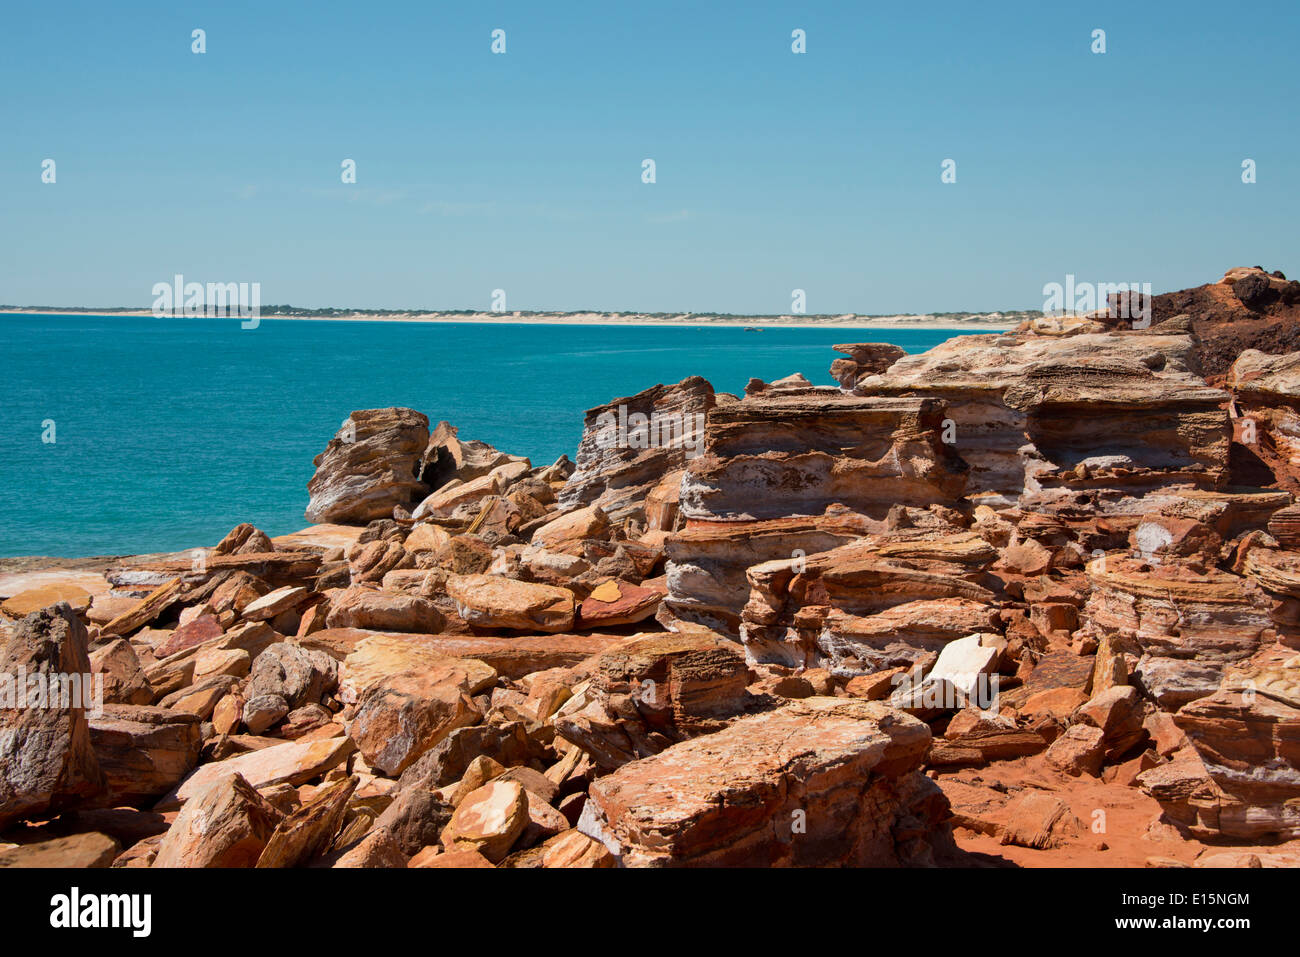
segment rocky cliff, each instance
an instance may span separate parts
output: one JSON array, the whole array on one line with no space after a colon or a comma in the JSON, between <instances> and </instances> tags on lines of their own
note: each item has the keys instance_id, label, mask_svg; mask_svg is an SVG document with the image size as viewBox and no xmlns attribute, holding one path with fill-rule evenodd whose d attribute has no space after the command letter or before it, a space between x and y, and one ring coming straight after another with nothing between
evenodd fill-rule
<instances>
[{"instance_id":1,"label":"rocky cliff","mask_svg":"<svg viewBox=\"0 0 1300 957\"><path fill-rule=\"evenodd\" d=\"M924 865L988 862L1188 865L1300 862L1300 722L1300 368L1296 284L1259 269L1241 269L1206 287L1157 297L1150 326L1096 316L1031 320L1011 333L958 337L918 356L873 343L837 344L828 386L795 375L727 396L695 377L590 409L575 459L534 466L405 408L355 411L317 459L307 517L326 524L274 541L248 524L184 559L122 562L92 594L69 579L3 597L5 662L30 674L83 670L102 678L102 708L68 700L35 712L15 699L0 702L0 732L22 745L0 760L0 859L122 866L510 867Z\"/></svg>"}]
</instances>

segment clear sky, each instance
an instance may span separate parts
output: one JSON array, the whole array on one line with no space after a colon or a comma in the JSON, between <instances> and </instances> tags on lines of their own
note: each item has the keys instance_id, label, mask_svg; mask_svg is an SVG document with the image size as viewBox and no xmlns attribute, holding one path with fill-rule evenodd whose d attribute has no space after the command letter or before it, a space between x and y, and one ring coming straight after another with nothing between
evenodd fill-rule
<instances>
[{"instance_id":1,"label":"clear sky","mask_svg":"<svg viewBox=\"0 0 1300 957\"><path fill-rule=\"evenodd\" d=\"M806 289L808 312L893 312L1041 308L1045 282L1150 282L1157 292L1216 280L1228 266L1256 264L1300 273L1300 123L1296 120L1300 7L1294 0L1229 8L1217 3L880 3L518 2L79 2L7 3L0 24L0 303L147 306L157 281L261 282L264 305L488 308L493 289L505 289L508 309L787 312L793 288ZM356 160L357 184L341 183L342 160ZM491 53L491 31L506 30L506 54ZM1241 183L1241 162L1256 160L1257 183ZM793 29L806 30L806 54L791 53ZM191 53L193 29L205 29L207 53ZM941 183L943 160L956 160L957 182ZM1106 54L1090 52L1096 28L1106 30ZM641 182L644 158L656 161L656 183ZM44 159L55 159L56 183L41 183Z\"/></svg>"}]
</instances>

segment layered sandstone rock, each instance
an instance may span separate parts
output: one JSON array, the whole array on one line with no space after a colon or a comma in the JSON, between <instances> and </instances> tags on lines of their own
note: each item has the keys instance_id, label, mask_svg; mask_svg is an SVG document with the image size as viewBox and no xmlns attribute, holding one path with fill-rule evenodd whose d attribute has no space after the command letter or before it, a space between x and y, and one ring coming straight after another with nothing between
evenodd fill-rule
<instances>
[{"instance_id":1,"label":"layered sandstone rock","mask_svg":"<svg viewBox=\"0 0 1300 957\"><path fill-rule=\"evenodd\" d=\"M686 737L716 731L734 717L767 705L766 700L748 693L749 672L735 644L708 632L697 631L687 634L651 634L629 640L600 655L593 664L591 677L579 693L566 701L554 721L556 733L589 753L602 768L615 768L634 759L651 755Z\"/></svg>"},{"instance_id":2,"label":"layered sandstone rock","mask_svg":"<svg viewBox=\"0 0 1300 957\"><path fill-rule=\"evenodd\" d=\"M861 378L854 391L871 397L907 394L942 399L954 425L955 451L970 467L969 494L988 502L1015 503L1028 493L1051 503L1072 489L1093 495L1096 508L1119 510L1130 500L1172 484L1214 488L1226 479L1230 435L1224 393L1206 386L1196 373L1195 343L1189 335L1127 334L1082 334L1061 340L1033 335L990 335L959 337L925 353L900 359L884 374Z\"/></svg>"},{"instance_id":3,"label":"layered sandstone rock","mask_svg":"<svg viewBox=\"0 0 1300 957\"><path fill-rule=\"evenodd\" d=\"M682 621L701 625L739 639L741 612L750 596L746 570L767 561L806 557L850 542L880 526L855 513L832 509L819 518L793 518L747 523L700 523L675 534L665 543L667 595L664 604L668 621Z\"/></svg>"},{"instance_id":4,"label":"layered sandstone rock","mask_svg":"<svg viewBox=\"0 0 1300 957\"><path fill-rule=\"evenodd\" d=\"M1246 454L1256 458L1267 468L1265 479L1271 478L1292 491L1300 491L1300 351L1278 356L1270 355L1252 349L1241 353L1228 373L1227 386L1235 394L1237 417L1235 436Z\"/></svg>"},{"instance_id":5,"label":"layered sandstone rock","mask_svg":"<svg viewBox=\"0 0 1300 957\"><path fill-rule=\"evenodd\" d=\"M713 389L707 381L696 375L671 386L659 385L630 397L619 398L587 411L574 471L559 494L557 502L563 511L596 504L616 522L629 517L644 520L644 498L668 472L679 469L700 451L706 417L716 404Z\"/></svg>"},{"instance_id":6,"label":"layered sandstone rock","mask_svg":"<svg viewBox=\"0 0 1300 957\"><path fill-rule=\"evenodd\" d=\"M831 363L830 372L845 390L852 390L858 379L865 375L884 373L892 364L906 355L905 351L896 345L883 343L866 343L862 344L839 344L832 346L833 350L844 354L848 358L837 358Z\"/></svg>"},{"instance_id":7,"label":"layered sandstone rock","mask_svg":"<svg viewBox=\"0 0 1300 957\"><path fill-rule=\"evenodd\" d=\"M942 820L946 804L935 785L918 772L930 742L930 730L921 722L876 703L811 697L771 713L744 719L719 732L676 745L656 756L631 763L594 783L578 829L603 843L623 866L890 866L931 863L947 837Z\"/></svg>"},{"instance_id":8,"label":"layered sandstone rock","mask_svg":"<svg viewBox=\"0 0 1300 957\"><path fill-rule=\"evenodd\" d=\"M1265 594L1250 581L1214 568L1169 562L1153 566L1140 560L1106 556L1088 564L1091 593L1084 611L1084 628L1097 637L1107 639L1116 650L1133 658L1133 677L1156 702L1171 711L1217 690L1227 665L1243 661L1276 636Z\"/></svg>"},{"instance_id":9,"label":"layered sandstone rock","mask_svg":"<svg viewBox=\"0 0 1300 957\"><path fill-rule=\"evenodd\" d=\"M314 461L317 471L307 486L311 499L306 511L307 520L314 522L367 522L373 519L391 518L395 507L408 507L428 493L428 488L419 477L429 439L428 417L409 409L387 408L353 412L326 448Z\"/></svg>"},{"instance_id":10,"label":"layered sandstone rock","mask_svg":"<svg viewBox=\"0 0 1300 957\"><path fill-rule=\"evenodd\" d=\"M864 399L828 389L813 395L759 395L711 412L704 440L705 453L690 462L682 484L681 509L687 520L735 522L822 515L830 505L840 505L875 518L883 518L893 506L903 502L915 507L954 502L964 490L966 467L943 441L943 404L925 399Z\"/></svg>"},{"instance_id":11,"label":"layered sandstone rock","mask_svg":"<svg viewBox=\"0 0 1300 957\"><path fill-rule=\"evenodd\" d=\"M201 743L200 720L198 715L162 707L119 705L107 705L102 714L90 717L90 739L98 763L105 777L105 791L99 802L110 806L137 805L160 798L179 785L198 763Z\"/></svg>"},{"instance_id":12,"label":"layered sandstone rock","mask_svg":"<svg viewBox=\"0 0 1300 957\"><path fill-rule=\"evenodd\" d=\"M1130 328L1110 315L1034 319L1007 335L965 337L914 357L882 344L843 345L832 371L841 388L816 386L800 373L747 385L743 400L693 378L603 405L589 413L576 468L564 457L545 469L480 443L400 408L356 414L319 459L312 506L346 521L273 540L245 523L206 552L116 561L103 577L63 570L3 577L4 612L44 607L72 582L76 601L6 639L29 664L65 668L74 645L103 682L107 710L78 719L73 708L0 713L12 741L0 757L0 822L75 835L3 852L11 860L62 860L122 866L165 864L368 867L852 864L931 863L948 845L949 798L964 841L1018 863L1067 860L1100 863L1195 856L1184 840L1239 844L1300 838L1296 668L1300 646L1300 507L1293 504L1295 360L1247 350L1289 348L1294 283L1247 269L1203 289L1158 298L1154 325ZM1097 806L1113 813L1104 843L1079 820Z\"/></svg>"},{"instance_id":13,"label":"layered sandstone rock","mask_svg":"<svg viewBox=\"0 0 1300 957\"><path fill-rule=\"evenodd\" d=\"M788 666L829 668L848 677L918 663L926 654L940 652L947 643L975 632L997 629L995 594L981 582L981 573L998 554L976 533L965 532L939 537L919 531L871 536L806 558L780 559L751 566L747 573L751 595L743 611L741 633L750 660Z\"/></svg>"},{"instance_id":14,"label":"layered sandstone rock","mask_svg":"<svg viewBox=\"0 0 1300 957\"><path fill-rule=\"evenodd\" d=\"M1185 734L1191 748L1170 764L1150 770L1141 776L1142 786L1158 800L1175 824L1192 834L1218 840L1287 840L1300 836L1300 657L1290 650L1274 648L1229 669L1216 693L1187 704L1174 715L1174 721Z\"/></svg>"},{"instance_id":15,"label":"layered sandstone rock","mask_svg":"<svg viewBox=\"0 0 1300 957\"><path fill-rule=\"evenodd\" d=\"M459 438L459 429L442 420L434 429L421 458L420 477L432 489L438 490L453 480L468 482L486 475L499 467L512 463L527 463L526 459L499 451L486 442Z\"/></svg>"}]
</instances>

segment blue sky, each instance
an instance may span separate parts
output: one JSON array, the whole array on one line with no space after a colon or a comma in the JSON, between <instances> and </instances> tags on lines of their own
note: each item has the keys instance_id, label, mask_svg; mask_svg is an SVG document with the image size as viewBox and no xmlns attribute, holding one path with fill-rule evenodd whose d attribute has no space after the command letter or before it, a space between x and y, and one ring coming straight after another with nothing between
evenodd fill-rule
<instances>
[{"instance_id":1,"label":"blue sky","mask_svg":"<svg viewBox=\"0 0 1300 957\"><path fill-rule=\"evenodd\" d=\"M1300 273L1300 123L1295 123L1297 4L1263 2L1235 15L1208 3L761 3L311 3L88 3L8 4L0 37L0 302L57 305L148 305L156 281L260 281L263 302L316 306L488 308L493 288L506 289L508 309L785 312L794 288L806 289L808 312L887 312L1041 308L1043 284L1063 280L1151 282L1156 292L1216 280L1228 266L1259 264ZM507 54L490 53L492 29L506 29ZM357 185L340 183L343 159L357 161ZM792 29L807 31L807 54L790 52ZM1241 183L1242 159L1257 161L1258 183ZM206 30L207 53L190 53L192 29ZM1106 30L1107 53L1090 52L1092 29ZM42 159L57 161L57 183L41 183ZM957 161L957 183L940 183L940 163ZM657 183L641 183L642 159L656 160Z\"/></svg>"}]
</instances>

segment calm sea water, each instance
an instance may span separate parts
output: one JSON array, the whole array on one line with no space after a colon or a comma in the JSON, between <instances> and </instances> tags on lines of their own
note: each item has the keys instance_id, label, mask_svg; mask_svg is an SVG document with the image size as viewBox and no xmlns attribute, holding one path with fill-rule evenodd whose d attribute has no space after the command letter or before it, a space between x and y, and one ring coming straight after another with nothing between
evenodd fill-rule
<instances>
[{"instance_id":1,"label":"calm sea water","mask_svg":"<svg viewBox=\"0 0 1300 957\"><path fill-rule=\"evenodd\" d=\"M576 449L586 408L662 383L702 374L720 391L740 392L751 375L768 380L800 371L816 383L830 384L831 344L844 341L890 341L910 352L925 350L957 333L933 330L771 329L444 324L263 320L257 329L242 330L238 320L0 316L5 359L0 395L0 555L80 556L168 551L213 544L236 523L249 520L274 536L302 528L313 459L353 409L404 405L460 427L460 434L545 464ZM41 441L52 419L55 443Z\"/></svg>"}]
</instances>

